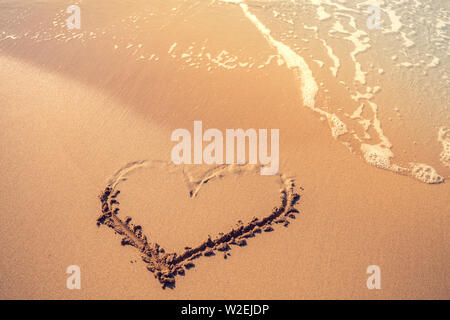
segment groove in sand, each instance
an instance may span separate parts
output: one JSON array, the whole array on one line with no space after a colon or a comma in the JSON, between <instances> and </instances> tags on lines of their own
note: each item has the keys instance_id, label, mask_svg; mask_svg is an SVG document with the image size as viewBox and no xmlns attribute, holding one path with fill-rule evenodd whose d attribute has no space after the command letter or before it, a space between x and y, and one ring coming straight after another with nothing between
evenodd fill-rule
<instances>
[{"instance_id":1,"label":"groove in sand","mask_svg":"<svg viewBox=\"0 0 450 320\"><path fill-rule=\"evenodd\" d=\"M119 186L120 182L125 181L129 173L143 167L154 167L169 171L178 169L174 165L159 161L136 161L128 164L115 173L104 190L99 197L102 204L102 213L97 220L97 225L105 225L111 228L118 234L122 236L122 245L130 245L136 248L141 252L143 261L148 264L147 269L155 274L155 278L159 280L163 287L175 288L175 276L185 274L185 269L189 269L195 266L191 261L202 256L212 256L218 251L223 252L226 259L228 251L232 249L230 245L241 246L247 245L247 238L253 237L259 233L273 231L273 223L289 226L289 218L295 218L294 214L300 212L294 207L300 198L299 194L294 192L295 185L294 180L282 174L278 174L281 187L280 194L281 202L269 215L261 219L254 217L248 224L238 223L236 227L226 233L221 233L213 239L209 236L206 241L193 248L186 247L185 251L180 253L168 253L157 243L152 243L143 233L142 226L131 223L132 217L125 217L125 221L118 217L119 205L117 198L120 193ZM183 170L185 181L189 189L190 198L196 197L205 183L229 175L259 172L261 166L255 165L222 165L208 171L199 179L195 180Z\"/></svg>"}]
</instances>

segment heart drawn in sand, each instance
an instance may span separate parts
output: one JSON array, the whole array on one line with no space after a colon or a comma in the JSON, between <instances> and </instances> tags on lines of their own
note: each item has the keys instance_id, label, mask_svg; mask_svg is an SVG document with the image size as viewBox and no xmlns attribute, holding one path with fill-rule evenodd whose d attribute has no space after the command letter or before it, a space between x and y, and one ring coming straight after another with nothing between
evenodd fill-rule
<instances>
[{"instance_id":1,"label":"heart drawn in sand","mask_svg":"<svg viewBox=\"0 0 450 320\"><path fill-rule=\"evenodd\" d=\"M247 246L247 239L263 232L274 231L273 224L289 225L289 218L293 219L298 211L295 207L300 198L299 194L294 192L295 184L293 179L282 174L278 174L280 186L280 203L263 218L254 218L246 224L241 223L227 232L221 233L213 239L209 236L207 240L194 247L188 247L181 253L168 253L157 243L153 243L143 233L142 226L131 223L132 218L127 217L123 220L118 216L119 208L118 197L120 193L119 187L121 182L126 181L128 174L144 167L150 167L168 170L173 169L177 166L160 161L142 161L129 163L114 174L99 197L102 205L102 212L97 221L97 225L105 225L111 228L118 234L122 236L122 245L131 245L140 251L142 259L147 265L147 269L152 272L164 287L174 288L176 275L184 275L185 271L194 267L193 260L203 256L207 257L212 256L218 251L223 252L226 259L227 253L233 246ZM194 179L185 174L185 181L188 187L190 197L195 198L199 193L203 185L211 181L217 181L224 176L259 172L261 166L255 165L222 165L205 172L200 178Z\"/></svg>"}]
</instances>

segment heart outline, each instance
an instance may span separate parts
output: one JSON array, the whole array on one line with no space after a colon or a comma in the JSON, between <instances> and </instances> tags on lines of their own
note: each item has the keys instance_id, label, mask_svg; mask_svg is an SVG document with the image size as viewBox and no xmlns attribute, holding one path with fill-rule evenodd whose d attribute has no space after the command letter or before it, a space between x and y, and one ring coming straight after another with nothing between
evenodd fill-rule
<instances>
[{"instance_id":1,"label":"heart outline","mask_svg":"<svg viewBox=\"0 0 450 320\"><path fill-rule=\"evenodd\" d=\"M249 222L244 225L241 221L237 228L232 228L228 233L221 233L213 239L210 237L195 248L185 247L185 251L179 254L175 252L168 253L157 243L151 243L143 233L142 226L131 224L132 218L127 216L124 221L118 217L119 205L117 198L120 193L118 186L122 181L126 181L129 173L143 167L165 167L171 169L176 169L175 165L155 160L143 160L129 163L115 173L99 196L102 206L102 213L97 219L97 226L104 225L112 229L118 234L123 236L121 244L133 246L140 251L142 260L148 264L147 269L152 272L164 288L175 288L175 276L184 275L185 271L195 266L192 261L202 256L210 256L215 255L215 251L225 252L223 257L227 259L227 251L231 250L231 245L243 246L247 245L246 238L255 237L258 233L274 231L272 223L283 224L286 228L289 224L289 218L294 219L296 213L300 212L294 207L300 199L300 194L294 191L295 183L294 178L289 178L282 174L278 174L282 187L280 191L281 204L273 209L271 214L259 219L255 217ZM189 189L190 198L196 197L204 184L214 179L221 178L228 174L233 174L257 171L261 166L255 165L221 165L206 172L200 180L195 181L183 170L185 181Z\"/></svg>"}]
</instances>

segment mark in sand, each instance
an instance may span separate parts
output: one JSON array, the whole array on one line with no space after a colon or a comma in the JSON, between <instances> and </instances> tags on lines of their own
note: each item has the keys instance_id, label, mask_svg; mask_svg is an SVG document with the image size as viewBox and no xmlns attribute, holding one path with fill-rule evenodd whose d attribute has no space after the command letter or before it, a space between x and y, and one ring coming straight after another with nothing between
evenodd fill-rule
<instances>
[{"instance_id":1,"label":"mark in sand","mask_svg":"<svg viewBox=\"0 0 450 320\"><path fill-rule=\"evenodd\" d=\"M263 218L254 217L251 221L245 224L240 220L236 227L225 233L221 233L213 239L209 235L207 240L195 247L186 247L182 253L168 253L157 243L152 243L143 232L142 226L131 223L132 218L127 216L122 220L118 215L120 205L118 198L120 193L119 186L120 182L126 181L129 173L143 167L153 167L171 171L177 170L177 166L161 161L141 161L129 163L122 168L111 178L103 192L99 196L102 206L102 212L97 221L98 226L105 225L111 228L122 237L121 245L131 245L140 251L142 259L147 265L147 269L152 272L162 285L163 288L174 288L176 275L185 275L185 271L195 267L193 260L202 256L210 257L220 252L226 260L233 246L247 246L247 238L252 238L261 233L274 231L274 224L283 224L286 228L289 224L289 219L295 219L295 214L300 213L295 207L301 196L294 191L295 183L293 179L279 173L280 193L280 204L273 208L272 212ZM194 179L183 170L184 178L189 190L190 197L195 198L204 184L213 180L217 180L228 175L236 175L260 172L261 165L224 165L216 167L208 171L199 179Z\"/></svg>"}]
</instances>

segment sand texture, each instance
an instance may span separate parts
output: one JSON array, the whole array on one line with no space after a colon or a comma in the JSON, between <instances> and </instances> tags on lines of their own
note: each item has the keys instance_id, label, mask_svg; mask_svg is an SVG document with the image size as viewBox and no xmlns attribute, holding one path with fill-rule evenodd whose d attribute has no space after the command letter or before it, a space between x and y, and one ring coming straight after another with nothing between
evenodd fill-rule
<instances>
[{"instance_id":1,"label":"sand texture","mask_svg":"<svg viewBox=\"0 0 450 320\"><path fill-rule=\"evenodd\" d=\"M0 299L448 299L450 295L450 225L449 108L448 1L382 1L382 29L367 29L366 2L354 0L238 1L59 1L8 0L0 2L0 188L1 200ZM194 121L202 121L203 129L279 129L279 169L275 175L260 175L263 164L173 164L171 134L181 127L193 133ZM81 7L81 29L68 30L66 8L74 3ZM81 289L68 290L66 269L73 264L81 268ZM366 283L370 264L381 268L381 290L369 290Z\"/></svg>"}]
</instances>

